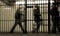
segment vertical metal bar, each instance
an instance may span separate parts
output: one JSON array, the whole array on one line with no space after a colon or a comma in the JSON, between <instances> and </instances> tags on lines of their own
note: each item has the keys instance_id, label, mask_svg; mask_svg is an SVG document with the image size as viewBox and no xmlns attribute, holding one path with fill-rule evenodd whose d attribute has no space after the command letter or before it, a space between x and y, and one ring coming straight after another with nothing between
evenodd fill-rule
<instances>
[{"instance_id":1,"label":"vertical metal bar","mask_svg":"<svg viewBox=\"0 0 60 36\"><path fill-rule=\"evenodd\" d=\"M4 28L4 32L7 32L7 24L6 26L7 22L8 21L4 21L4 26L5 24ZM4 18L6 19L3 20L7 20L5 17L6 17L5 14L7 13L4 13L4 17L5 16ZM6 5L5 8L7 7Z\"/></svg>"},{"instance_id":2,"label":"vertical metal bar","mask_svg":"<svg viewBox=\"0 0 60 36\"><path fill-rule=\"evenodd\" d=\"M41 5L41 15L42 13L41 19L43 16L43 15L42 12L43 14L42 9L42 3ZM42 24L41 26L41 29L40 29L42 33ZM43 0L41 0L41 1L42 1Z\"/></svg>"},{"instance_id":3,"label":"vertical metal bar","mask_svg":"<svg viewBox=\"0 0 60 36\"><path fill-rule=\"evenodd\" d=\"M25 33L27 33L27 0L25 0Z\"/></svg>"},{"instance_id":4,"label":"vertical metal bar","mask_svg":"<svg viewBox=\"0 0 60 36\"><path fill-rule=\"evenodd\" d=\"M44 3L43 4L43 17L44 18L44 14L45 14L44 11ZM46 25L43 24L43 32L45 32L44 30L44 26ZM46 20L42 19L45 20L42 22L45 23L45 21ZM43 2L45 1L43 0Z\"/></svg>"},{"instance_id":5,"label":"vertical metal bar","mask_svg":"<svg viewBox=\"0 0 60 36\"><path fill-rule=\"evenodd\" d=\"M48 33L50 33L50 0L48 0Z\"/></svg>"},{"instance_id":6,"label":"vertical metal bar","mask_svg":"<svg viewBox=\"0 0 60 36\"><path fill-rule=\"evenodd\" d=\"M38 4L39 5L39 10L40 10L40 3ZM39 28L38 32L40 32L40 28ZM40 16L40 19L41 19L41 16ZM40 21L40 24L41 24L41 21ZM40 0L39 0L40 1ZM40 11L39 12L40 12ZM41 14L41 13L40 13ZM40 25L41 26L41 25Z\"/></svg>"},{"instance_id":7,"label":"vertical metal bar","mask_svg":"<svg viewBox=\"0 0 60 36\"><path fill-rule=\"evenodd\" d=\"M12 13L13 15L12 8L13 7L9 7L11 8L9 14L11 12L12 17L13 16ZM11 21L10 20L10 22L11 22ZM10 24L11 26L11 23Z\"/></svg>"},{"instance_id":8,"label":"vertical metal bar","mask_svg":"<svg viewBox=\"0 0 60 36\"><path fill-rule=\"evenodd\" d=\"M42 12L43 12L43 3L42 3ZM43 25L42 25L42 32L43 32ZM44 19L44 16L43 16L43 19ZM43 15L45 15L43 14ZM42 1L43 2L43 1ZM44 21L43 21L44 22Z\"/></svg>"},{"instance_id":9,"label":"vertical metal bar","mask_svg":"<svg viewBox=\"0 0 60 36\"><path fill-rule=\"evenodd\" d=\"M31 16L30 12L31 14L31 8L28 9L30 9L29 13L30 11L29 15L30 14L30 19L31 20ZM31 26L31 21L30 22L29 24L30 24L29 26ZM31 31L31 27L30 27L30 31Z\"/></svg>"},{"instance_id":10,"label":"vertical metal bar","mask_svg":"<svg viewBox=\"0 0 60 36\"><path fill-rule=\"evenodd\" d=\"M27 28L28 27L27 29L29 33L30 30L28 29L30 29L29 22L28 20ZM28 19L30 15L29 13L29 11L27 12L29 15L27 15ZM28 7L27 9L29 9Z\"/></svg>"},{"instance_id":11,"label":"vertical metal bar","mask_svg":"<svg viewBox=\"0 0 60 36\"><path fill-rule=\"evenodd\" d=\"M0 33L1 31L1 9L0 11ZM0 6L1 8L1 4Z\"/></svg>"},{"instance_id":12,"label":"vertical metal bar","mask_svg":"<svg viewBox=\"0 0 60 36\"><path fill-rule=\"evenodd\" d=\"M40 6L41 18L42 19L42 4L40 5L39 3ZM42 25L40 27L40 31L42 32ZM42 22L41 20L41 25L42 23ZM42 1L43 0L41 0L41 1Z\"/></svg>"},{"instance_id":13,"label":"vertical metal bar","mask_svg":"<svg viewBox=\"0 0 60 36\"><path fill-rule=\"evenodd\" d=\"M30 15L31 19L32 19L31 13ZM30 21L31 22L30 25L31 27L32 22ZM31 12L31 7L30 9L30 14ZM30 30L31 32L31 28L30 26Z\"/></svg>"},{"instance_id":14,"label":"vertical metal bar","mask_svg":"<svg viewBox=\"0 0 60 36\"><path fill-rule=\"evenodd\" d=\"M2 33L3 31L3 21L1 19L2 25ZM1 16L3 17L3 11Z\"/></svg>"}]
</instances>

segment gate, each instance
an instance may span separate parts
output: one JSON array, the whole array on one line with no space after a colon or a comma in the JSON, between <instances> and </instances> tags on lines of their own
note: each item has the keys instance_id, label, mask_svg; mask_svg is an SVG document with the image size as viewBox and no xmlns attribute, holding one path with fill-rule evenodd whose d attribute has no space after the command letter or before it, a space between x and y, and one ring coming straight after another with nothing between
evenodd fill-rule
<instances>
[{"instance_id":1,"label":"gate","mask_svg":"<svg viewBox=\"0 0 60 36\"><path fill-rule=\"evenodd\" d=\"M15 29L13 30L13 32L23 32L23 30L26 32L31 32L34 31L35 32L36 29L38 30L36 32L50 32L50 16L49 16L49 9L51 8L49 7L50 6L50 0L33 0L33 1L32 0L30 1L28 0L23 1L21 0L21 1L17 1L14 3L14 5L6 5L6 3L3 3L3 1L1 1L1 5L0 5L0 31L2 33L3 32L4 33L4 32L10 32L15 24L15 14L18 8L20 7L20 8L24 8L24 12L22 12L24 15L22 18L24 18L22 20L24 19L24 21L21 22L22 24L21 24L23 28L23 30L21 29L21 26L19 26L19 24L16 25ZM39 7L39 11L37 15L40 13L40 15L38 19L40 19L40 20L38 20L39 22L37 22L37 20L35 20L36 19L34 15L34 11L33 11L34 10L34 6L37 5ZM39 25L38 23L40 23L40 27L38 29L36 28L37 27L37 24ZM23 9L22 9L23 10ZM37 22L37 23L36 22ZM35 30L34 30L35 29Z\"/></svg>"}]
</instances>

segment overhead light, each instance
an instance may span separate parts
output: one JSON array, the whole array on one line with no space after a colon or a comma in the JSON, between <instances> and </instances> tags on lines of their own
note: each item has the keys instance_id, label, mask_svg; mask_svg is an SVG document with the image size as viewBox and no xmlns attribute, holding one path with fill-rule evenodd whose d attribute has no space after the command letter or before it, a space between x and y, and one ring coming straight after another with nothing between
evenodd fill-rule
<instances>
[{"instance_id":1,"label":"overhead light","mask_svg":"<svg viewBox=\"0 0 60 36\"><path fill-rule=\"evenodd\" d=\"M41 4L48 3L48 1L35 1L34 4ZM53 3L55 1L50 1L50 3Z\"/></svg>"},{"instance_id":2,"label":"overhead light","mask_svg":"<svg viewBox=\"0 0 60 36\"><path fill-rule=\"evenodd\" d=\"M48 3L48 1L27 1L27 4L39 4ZM18 1L14 4L25 4L25 1ZM50 3L53 3L55 1L50 1Z\"/></svg>"},{"instance_id":3,"label":"overhead light","mask_svg":"<svg viewBox=\"0 0 60 36\"><path fill-rule=\"evenodd\" d=\"M14 4L25 4L25 2L23 1L18 1Z\"/></svg>"}]
</instances>

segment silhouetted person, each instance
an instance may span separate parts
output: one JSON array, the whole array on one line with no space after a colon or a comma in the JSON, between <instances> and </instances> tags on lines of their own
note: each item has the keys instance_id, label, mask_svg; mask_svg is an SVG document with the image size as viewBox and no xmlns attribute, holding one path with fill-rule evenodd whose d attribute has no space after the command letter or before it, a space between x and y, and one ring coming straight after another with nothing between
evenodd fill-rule
<instances>
[{"instance_id":1,"label":"silhouetted person","mask_svg":"<svg viewBox=\"0 0 60 36\"><path fill-rule=\"evenodd\" d=\"M59 25L59 13L58 9L59 5L58 4L60 3L53 3L53 6L51 10L50 9L50 13L52 17L53 24L52 29L52 33L56 33L56 26L57 28L60 33L60 29L58 25Z\"/></svg>"},{"instance_id":2,"label":"silhouetted person","mask_svg":"<svg viewBox=\"0 0 60 36\"><path fill-rule=\"evenodd\" d=\"M32 33L33 32L38 32L38 31L40 27L40 16L41 16L39 7L40 6L36 5L35 4L33 12L34 16L34 20L37 26L37 28L33 29Z\"/></svg>"},{"instance_id":3,"label":"silhouetted person","mask_svg":"<svg viewBox=\"0 0 60 36\"><path fill-rule=\"evenodd\" d=\"M24 30L22 26L22 19L23 13L22 15L22 10L19 10L22 9L20 6L18 10L17 8L17 10L15 14L15 23L13 27L10 32L11 34L17 25L18 24L19 24L19 28L20 26L21 28L24 33Z\"/></svg>"}]
</instances>

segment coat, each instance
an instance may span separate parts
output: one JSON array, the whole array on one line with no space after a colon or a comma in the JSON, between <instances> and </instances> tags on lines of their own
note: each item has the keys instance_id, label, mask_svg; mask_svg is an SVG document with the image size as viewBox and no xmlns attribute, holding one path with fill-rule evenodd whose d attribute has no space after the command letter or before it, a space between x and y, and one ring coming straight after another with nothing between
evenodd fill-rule
<instances>
[{"instance_id":1,"label":"coat","mask_svg":"<svg viewBox=\"0 0 60 36\"><path fill-rule=\"evenodd\" d=\"M34 20L37 22L40 22L40 18L41 14L40 13L40 9L34 9L33 12L34 16Z\"/></svg>"},{"instance_id":2,"label":"coat","mask_svg":"<svg viewBox=\"0 0 60 36\"><path fill-rule=\"evenodd\" d=\"M50 15L52 16L52 20L58 20L59 15L59 11L58 11L57 7L53 7L50 11Z\"/></svg>"}]
</instances>

